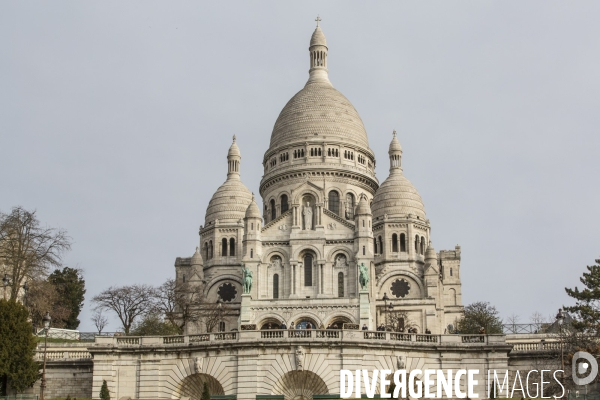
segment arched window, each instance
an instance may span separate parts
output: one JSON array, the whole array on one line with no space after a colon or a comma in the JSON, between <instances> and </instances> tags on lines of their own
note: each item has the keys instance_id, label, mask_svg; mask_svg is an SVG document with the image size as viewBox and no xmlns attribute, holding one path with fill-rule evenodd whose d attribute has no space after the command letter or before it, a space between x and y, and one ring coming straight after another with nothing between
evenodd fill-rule
<instances>
[{"instance_id":1,"label":"arched window","mask_svg":"<svg viewBox=\"0 0 600 400\"><path fill-rule=\"evenodd\" d=\"M451 267L450 270L450 276L453 276L453 271Z\"/></svg>"},{"instance_id":2,"label":"arched window","mask_svg":"<svg viewBox=\"0 0 600 400\"><path fill-rule=\"evenodd\" d=\"M339 215L339 202L340 198L339 197L339 193L333 190L329 192L328 199L328 209L337 215Z\"/></svg>"},{"instance_id":3,"label":"arched window","mask_svg":"<svg viewBox=\"0 0 600 400\"><path fill-rule=\"evenodd\" d=\"M288 203L288 199L287 195L283 194L281 197L281 212L282 214L287 211L288 211L289 207Z\"/></svg>"},{"instance_id":4,"label":"arched window","mask_svg":"<svg viewBox=\"0 0 600 400\"><path fill-rule=\"evenodd\" d=\"M422 235L421 237L420 244L420 252L422 256L424 254L425 246L425 239Z\"/></svg>"},{"instance_id":5,"label":"arched window","mask_svg":"<svg viewBox=\"0 0 600 400\"><path fill-rule=\"evenodd\" d=\"M419 254L419 237L417 234L415 237L415 253L418 254Z\"/></svg>"},{"instance_id":6,"label":"arched window","mask_svg":"<svg viewBox=\"0 0 600 400\"><path fill-rule=\"evenodd\" d=\"M354 196L352 193L348 193L347 192L346 197L345 218L348 220L353 220L354 218L354 209L355 205Z\"/></svg>"},{"instance_id":7,"label":"arched window","mask_svg":"<svg viewBox=\"0 0 600 400\"><path fill-rule=\"evenodd\" d=\"M276 217L276 210L275 201L273 198L270 202L271 212L271 220L274 220Z\"/></svg>"},{"instance_id":8,"label":"arched window","mask_svg":"<svg viewBox=\"0 0 600 400\"><path fill-rule=\"evenodd\" d=\"M383 254L384 253L382 237L380 235L379 238L379 250L380 254Z\"/></svg>"},{"instance_id":9,"label":"arched window","mask_svg":"<svg viewBox=\"0 0 600 400\"><path fill-rule=\"evenodd\" d=\"M362 247L363 253L363 255L366 255L366 247L364 246Z\"/></svg>"},{"instance_id":10,"label":"arched window","mask_svg":"<svg viewBox=\"0 0 600 400\"><path fill-rule=\"evenodd\" d=\"M253 258L253 249L250 249L250 258Z\"/></svg>"},{"instance_id":11,"label":"arched window","mask_svg":"<svg viewBox=\"0 0 600 400\"><path fill-rule=\"evenodd\" d=\"M344 297L344 277L343 272L339 272L338 275L338 297Z\"/></svg>"},{"instance_id":12,"label":"arched window","mask_svg":"<svg viewBox=\"0 0 600 400\"><path fill-rule=\"evenodd\" d=\"M236 255L235 246L235 239L233 238L232 237L229 241L229 254L230 256L234 256Z\"/></svg>"},{"instance_id":13,"label":"arched window","mask_svg":"<svg viewBox=\"0 0 600 400\"><path fill-rule=\"evenodd\" d=\"M398 235L394 233L392 236L392 252L398 252Z\"/></svg>"},{"instance_id":14,"label":"arched window","mask_svg":"<svg viewBox=\"0 0 600 400\"><path fill-rule=\"evenodd\" d=\"M222 239L221 251L221 255L223 256L227 256L227 239L225 238Z\"/></svg>"},{"instance_id":15,"label":"arched window","mask_svg":"<svg viewBox=\"0 0 600 400\"><path fill-rule=\"evenodd\" d=\"M219 332L224 332L225 330L225 322L221 321L220 323L219 321Z\"/></svg>"},{"instance_id":16,"label":"arched window","mask_svg":"<svg viewBox=\"0 0 600 400\"><path fill-rule=\"evenodd\" d=\"M312 286L312 277L313 261L313 257L309 254L308 254L304 256L304 286Z\"/></svg>"},{"instance_id":17,"label":"arched window","mask_svg":"<svg viewBox=\"0 0 600 400\"><path fill-rule=\"evenodd\" d=\"M212 240L210 240L209 243L209 259L212 259L213 257L213 253L214 255L213 251L214 249Z\"/></svg>"},{"instance_id":18,"label":"arched window","mask_svg":"<svg viewBox=\"0 0 600 400\"><path fill-rule=\"evenodd\" d=\"M184 273L182 276L182 283L186 283L186 276Z\"/></svg>"},{"instance_id":19,"label":"arched window","mask_svg":"<svg viewBox=\"0 0 600 400\"><path fill-rule=\"evenodd\" d=\"M205 252L205 259L208 260L209 258L209 247L208 242L205 242L204 248Z\"/></svg>"},{"instance_id":20,"label":"arched window","mask_svg":"<svg viewBox=\"0 0 600 400\"><path fill-rule=\"evenodd\" d=\"M273 299L278 299L279 297L279 276L278 274L274 274L273 277Z\"/></svg>"},{"instance_id":21,"label":"arched window","mask_svg":"<svg viewBox=\"0 0 600 400\"><path fill-rule=\"evenodd\" d=\"M378 254L378 249L377 240L378 239L374 238L374 254Z\"/></svg>"},{"instance_id":22,"label":"arched window","mask_svg":"<svg viewBox=\"0 0 600 400\"><path fill-rule=\"evenodd\" d=\"M406 237L404 233L403 233L401 234L400 235L400 251L402 252L406 252Z\"/></svg>"}]
</instances>

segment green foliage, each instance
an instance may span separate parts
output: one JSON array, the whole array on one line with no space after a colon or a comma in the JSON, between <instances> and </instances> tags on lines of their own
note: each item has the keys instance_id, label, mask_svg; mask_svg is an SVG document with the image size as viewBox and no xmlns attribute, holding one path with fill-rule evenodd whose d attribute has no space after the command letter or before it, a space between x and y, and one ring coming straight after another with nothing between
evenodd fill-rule
<instances>
[{"instance_id":1,"label":"green foliage","mask_svg":"<svg viewBox=\"0 0 600 400\"><path fill-rule=\"evenodd\" d=\"M151 313L144 316L140 321L135 323L129 335L138 336L158 336L179 335L179 328L168 321L164 321L158 314Z\"/></svg>"},{"instance_id":2,"label":"green foliage","mask_svg":"<svg viewBox=\"0 0 600 400\"><path fill-rule=\"evenodd\" d=\"M204 381L203 387L203 391L201 396L201 400L210 400L211 398L210 392L208 386L209 385L205 382Z\"/></svg>"},{"instance_id":3,"label":"green foliage","mask_svg":"<svg viewBox=\"0 0 600 400\"><path fill-rule=\"evenodd\" d=\"M39 364L34 361L34 355L37 343L32 333L32 325L27 321L28 315L27 309L21 304L11 300L0 300L0 377L3 382L8 383L19 392L23 392L27 388L32 386L38 378L39 372ZM4 392L7 388L2 388Z\"/></svg>"},{"instance_id":4,"label":"green foliage","mask_svg":"<svg viewBox=\"0 0 600 400\"><path fill-rule=\"evenodd\" d=\"M577 286L573 289L565 288L568 295L576 300L576 305L563 308L566 312L574 314L577 319L571 322L571 326L578 331L600 335L600 259L595 260L596 265L587 266L587 270L580 279L585 288L580 291Z\"/></svg>"},{"instance_id":5,"label":"green foliage","mask_svg":"<svg viewBox=\"0 0 600 400\"><path fill-rule=\"evenodd\" d=\"M481 328L484 328L486 334L503 334L502 321L498 316L498 312L494 306L492 306L487 302L475 302L465 307L464 316L458 323L458 331L462 334L476 334L480 333Z\"/></svg>"},{"instance_id":6,"label":"green foliage","mask_svg":"<svg viewBox=\"0 0 600 400\"><path fill-rule=\"evenodd\" d=\"M107 384L106 380L103 380L103 383L101 387L100 394L100 400L110 400L110 395Z\"/></svg>"},{"instance_id":7,"label":"green foliage","mask_svg":"<svg viewBox=\"0 0 600 400\"><path fill-rule=\"evenodd\" d=\"M78 317L83 306L84 296L86 292L85 285L85 281L81 274L81 270L67 267L65 267L61 270L57 269L48 277L48 281L53 284L59 296L58 303L69 310L69 315L64 321L64 325L66 329L77 329L80 323Z\"/></svg>"}]
</instances>

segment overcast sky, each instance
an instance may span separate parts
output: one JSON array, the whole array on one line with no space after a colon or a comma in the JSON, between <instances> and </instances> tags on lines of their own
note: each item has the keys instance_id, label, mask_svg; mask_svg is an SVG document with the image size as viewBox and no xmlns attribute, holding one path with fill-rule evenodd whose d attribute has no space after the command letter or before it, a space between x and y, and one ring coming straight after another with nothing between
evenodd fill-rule
<instances>
[{"instance_id":1,"label":"overcast sky","mask_svg":"<svg viewBox=\"0 0 600 400\"><path fill-rule=\"evenodd\" d=\"M226 152L235 133L242 153L242 181L257 194L272 127L283 106L307 82L309 62L308 46L318 13L328 42L330 80L359 110L377 158L377 176L381 183L388 175L387 147L396 128L404 151L403 171L421 193L432 228L432 241L437 251L461 245L463 302L490 301L505 316L518 313L524 323L535 310L553 316L561 305L571 303L563 288L575 286L584 269L600 256L600 161L600 41L600 2L554 2L548 0L520 2L463 1L459 2L266 2L87 2L5 1L0 4L0 210L6 212L18 205L37 210L41 222L66 229L75 243L65 258L66 265L83 268L87 292L80 330L92 331L90 297L109 286L138 283L159 284L174 274L174 258L193 255L209 198L226 178ZM115 320L107 329L119 328Z\"/></svg>"}]
</instances>

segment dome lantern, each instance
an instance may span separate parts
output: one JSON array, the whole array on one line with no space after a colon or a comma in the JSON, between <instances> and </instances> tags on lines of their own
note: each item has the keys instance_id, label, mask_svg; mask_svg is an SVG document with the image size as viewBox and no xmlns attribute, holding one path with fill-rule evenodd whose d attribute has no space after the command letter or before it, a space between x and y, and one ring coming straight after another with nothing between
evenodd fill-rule
<instances>
[{"instance_id":1,"label":"dome lantern","mask_svg":"<svg viewBox=\"0 0 600 400\"><path fill-rule=\"evenodd\" d=\"M321 18L318 16L315 20L317 24L316 28L311 37L309 49L310 59L309 79L307 85L315 82L331 84L328 77L327 60L328 48L325 36L319 25Z\"/></svg>"},{"instance_id":2,"label":"dome lantern","mask_svg":"<svg viewBox=\"0 0 600 400\"><path fill-rule=\"evenodd\" d=\"M236 143L236 137L234 134L233 138L233 142L229 149L227 157L228 163L228 177L236 177L239 179L240 174L240 170L241 154L239 148Z\"/></svg>"},{"instance_id":3,"label":"dome lantern","mask_svg":"<svg viewBox=\"0 0 600 400\"><path fill-rule=\"evenodd\" d=\"M395 129L393 132L393 138L390 144L388 153L390 161L390 174L395 170L402 170L401 157L402 159L402 148L397 138L397 133Z\"/></svg>"}]
</instances>

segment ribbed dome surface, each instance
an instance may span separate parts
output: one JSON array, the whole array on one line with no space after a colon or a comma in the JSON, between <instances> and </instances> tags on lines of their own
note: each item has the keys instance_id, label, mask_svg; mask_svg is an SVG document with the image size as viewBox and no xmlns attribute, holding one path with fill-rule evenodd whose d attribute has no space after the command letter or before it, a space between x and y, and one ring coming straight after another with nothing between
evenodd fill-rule
<instances>
[{"instance_id":1,"label":"ribbed dome surface","mask_svg":"<svg viewBox=\"0 0 600 400\"><path fill-rule=\"evenodd\" d=\"M312 83L307 85L288 101L275 123L270 142L271 147L287 144L291 142L303 143L308 139L315 139L329 141L338 140L351 144L357 144L367 149L369 148L367 135L362 121L356 110L347 98L328 83Z\"/></svg>"},{"instance_id":2,"label":"ribbed dome surface","mask_svg":"<svg viewBox=\"0 0 600 400\"><path fill-rule=\"evenodd\" d=\"M247 208L245 215L246 218L262 218L260 211L260 210L254 199L253 195L250 203Z\"/></svg>"},{"instance_id":3,"label":"ribbed dome surface","mask_svg":"<svg viewBox=\"0 0 600 400\"><path fill-rule=\"evenodd\" d=\"M362 196L359 202L355 212L356 215L370 215L372 212L365 196Z\"/></svg>"},{"instance_id":4,"label":"ribbed dome surface","mask_svg":"<svg viewBox=\"0 0 600 400\"><path fill-rule=\"evenodd\" d=\"M422 219L426 219L426 215L424 205L420 195L410 181L404 176L400 170L394 170L386 180L381 184L374 197L372 205L373 214L373 218L377 219L382 217L386 214L391 217L403 216L409 214L420 217Z\"/></svg>"},{"instance_id":5,"label":"ribbed dome surface","mask_svg":"<svg viewBox=\"0 0 600 400\"><path fill-rule=\"evenodd\" d=\"M327 46L327 44L325 36L323 32L319 26L317 26L311 37L310 44L311 47L316 45L320 45Z\"/></svg>"},{"instance_id":6,"label":"ribbed dome surface","mask_svg":"<svg viewBox=\"0 0 600 400\"><path fill-rule=\"evenodd\" d=\"M220 186L212 197L207 208L205 220L205 225L213 223L215 219L224 220L231 220L235 221L244 218L248 206L252 200L252 194L248 188L243 184L239 178L235 177L228 177L228 179Z\"/></svg>"}]
</instances>

